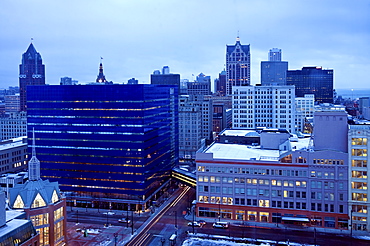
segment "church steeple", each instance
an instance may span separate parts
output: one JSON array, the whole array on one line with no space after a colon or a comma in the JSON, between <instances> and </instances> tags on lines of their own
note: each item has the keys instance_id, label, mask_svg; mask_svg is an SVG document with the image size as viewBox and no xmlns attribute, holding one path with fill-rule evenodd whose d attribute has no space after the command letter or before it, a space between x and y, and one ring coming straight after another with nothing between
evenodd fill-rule
<instances>
[{"instance_id":1,"label":"church steeple","mask_svg":"<svg viewBox=\"0 0 370 246\"><path fill-rule=\"evenodd\" d=\"M103 70L102 59L103 59L101 56L101 60L99 68L99 73L97 77L96 82L101 83L107 82L107 81L104 75Z\"/></svg>"},{"instance_id":2,"label":"church steeple","mask_svg":"<svg viewBox=\"0 0 370 246\"><path fill-rule=\"evenodd\" d=\"M40 178L40 162L37 158L36 156L35 145L35 135L34 130L33 128L33 132L32 149L32 156L30 160L28 165L29 171L29 180L34 181L39 180Z\"/></svg>"}]
</instances>

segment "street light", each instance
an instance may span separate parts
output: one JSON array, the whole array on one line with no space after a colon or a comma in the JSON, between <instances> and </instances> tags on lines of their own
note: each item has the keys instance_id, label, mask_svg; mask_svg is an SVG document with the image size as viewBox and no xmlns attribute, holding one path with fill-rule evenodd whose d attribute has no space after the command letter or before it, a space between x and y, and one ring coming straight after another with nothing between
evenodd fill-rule
<instances>
[{"instance_id":1,"label":"street light","mask_svg":"<svg viewBox=\"0 0 370 246\"><path fill-rule=\"evenodd\" d=\"M114 233L113 235L114 235L115 242L115 246L117 245L117 241L118 233Z\"/></svg>"},{"instance_id":2,"label":"street light","mask_svg":"<svg viewBox=\"0 0 370 246\"><path fill-rule=\"evenodd\" d=\"M218 218L219 216L219 220L220 222L221 214L221 198L220 196L219 203L219 215Z\"/></svg>"},{"instance_id":3,"label":"street light","mask_svg":"<svg viewBox=\"0 0 370 246\"><path fill-rule=\"evenodd\" d=\"M352 215L353 213L353 209L351 209L350 216L351 214L350 219L350 224L351 222L350 227L350 236L352 239L353 227L353 219Z\"/></svg>"}]
</instances>

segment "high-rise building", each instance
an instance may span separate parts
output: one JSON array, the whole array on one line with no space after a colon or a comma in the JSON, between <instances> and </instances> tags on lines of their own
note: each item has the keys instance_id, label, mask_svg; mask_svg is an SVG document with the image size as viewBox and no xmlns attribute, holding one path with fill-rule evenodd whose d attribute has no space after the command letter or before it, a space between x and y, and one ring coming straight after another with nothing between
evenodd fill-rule
<instances>
[{"instance_id":1,"label":"high-rise building","mask_svg":"<svg viewBox=\"0 0 370 246\"><path fill-rule=\"evenodd\" d=\"M130 78L132 79L129 79L127 84L138 84L138 80L134 78Z\"/></svg>"},{"instance_id":2,"label":"high-rise building","mask_svg":"<svg viewBox=\"0 0 370 246\"><path fill-rule=\"evenodd\" d=\"M369 213L370 202L368 197L370 197L370 191L368 188L368 173L370 173L370 156L369 158L370 129L370 125L350 125L348 133L348 141L349 159L350 163L349 168L349 175L350 173L349 182L349 212L353 231L365 231L370 232L370 211Z\"/></svg>"},{"instance_id":3,"label":"high-rise building","mask_svg":"<svg viewBox=\"0 0 370 246\"><path fill-rule=\"evenodd\" d=\"M296 97L295 100L295 107L296 111L295 115L296 115L295 119L296 123L296 130L304 133L304 129L305 125L304 124L307 118L312 118L314 113L314 95L312 94L307 94L309 95L304 95L304 97Z\"/></svg>"},{"instance_id":4,"label":"high-rise building","mask_svg":"<svg viewBox=\"0 0 370 246\"><path fill-rule=\"evenodd\" d=\"M71 79L73 78L67 77L62 77L60 81L60 85L74 85L78 84L78 81L76 80Z\"/></svg>"},{"instance_id":5,"label":"high-rise building","mask_svg":"<svg viewBox=\"0 0 370 246\"><path fill-rule=\"evenodd\" d=\"M322 69L322 67L303 67L302 70L287 70L287 85L295 85L296 97L304 97L305 94L314 94L316 102L321 103L333 103L333 69Z\"/></svg>"},{"instance_id":6,"label":"high-rise building","mask_svg":"<svg viewBox=\"0 0 370 246\"><path fill-rule=\"evenodd\" d=\"M20 111L18 112L12 112L8 114L0 116L0 140L6 140L19 137L26 136L27 134L27 113L24 111Z\"/></svg>"},{"instance_id":7,"label":"high-rise building","mask_svg":"<svg viewBox=\"0 0 370 246\"><path fill-rule=\"evenodd\" d=\"M201 73L197 76L196 81L187 83L187 91L189 95L210 95L211 93L211 80L210 76L207 76L202 73Z\"/></svg>"},{"instance_id":8,"label":"high-rise building","mask_svg":"<svg viewBox=\"0 0 370 246\"><path fill-rule=\"evenodd\" d=\"M270 50L269 55L269 61L262 61L261 64L261 85L286 85L286 78L288 67L288 62L286 61L281 61L281 49L274 48Z\"/></svg>"},{"instance_id":9,"label":"high-rise building","mask_svg":"<svg viewBox=\"0 0 370 246\"><path fill-rule=\"evenodd\" d=\"M189 95L181 95L179 101L180 99L179 106L179 159L195 159L196 152L200 149L205 147L205 139L203 138L202 127L202 112L199 106L194 106L189 100Z\"/></svg>"},{"instance_id":10,"label":"high-rise building","mask_svg":"<svg viewBox=\"0 0 370 246\"><path fill-rule=\"evenodd\" d=\"M233 128L242 129L248 128L249 129L255 129L258 127L281 128L286 129L291 133L295 133L295 95L294 86L239 86L233 88Z\"/></svg>"},{"instance_id":11,"label":"high-rise building","mask_svg":"<svg viewBox=\"0 0 370 246\"><path fill-rule=\"evenodd\" d=\"M163 73L161 75L159 70L155 70L151 76L151 84L164 85L177 85L179 89L180 87L180 74L171 74L168 66L164 66L162 70Z\"/></svg>"},{"instance_id":12,"label":"high-rise building","mask_svg":"<svg viewBox=\"0 0 370 246\"><path fill-rule=\"evenodd\" d=\"M26 52L22 56L22 62L19 67L19 77L20 99L20 111L27 111L26 101L27 95L27 86L32 85L45 85L45 67L42 63L42 59L40 54L36 50L33 44L31 43L28 48Z\"/></svg>"},{"instance_id":13,"label":"high-rise building","mask_svg":"<svg viewBox=\"0 0 370 246\"><path fill-rule=\"evenodd\" d=\"M219 74L219 78L216 78L215 81L215 93L221 96L225 96L226 94L226 71L224 70L220 73Z\"/></svg>"},{"instance_id":14,"label":"high-rise building","mask_svg":"<svg viewBox=\"0 0 370 246\"><path fill-rule=\"evenodd\" d=\"M270 48L269 55L269 61L281 61L282 57L282 54L281 49L276 48L272 48L271 50Z\"/></svg>"},{"instance_id":15,"label":"high-rise building","mask_svg":"<svg viewBox=\"0 0 370 246\"><path fill-rule=\"evenodd\" d=\"M95 207L104 206L108 208L126 208L132 206L145 208L155 196L158 191L168 183L171 169L178 163L178 95L176 86L140 84L136 85L118 84L93 84L89 85L49 85L32 87L28 96L29 109L28 114L28 131L35 127L35 132L40 139L37 143L38 155L41 162L41 176L52 181L58 181L62 190L68 192L68 203L77 200L77 206L82 204Z\"/></svg>"},{"instance_id":16,"label":"high-rise building","mask_svg":"<svg viewBox=\"0 0 370 246\"><path fill-rule=\"evenodd\" d=\"M240 41L239 37L237 37L235 45L227 45L226 50L226 95L232 95L232 86L247 86L251 84L250 79L250 45L242 45Z\"/></svg>"},{"instance_id":17,"label":"high-rise building","mask_svg":"<svg viewBox=\"0 0 370 246\"><path fill-rule=\"evenodd\" d=\"M16 113L20 111L20 95L18 94L14 94L16 95L6 95L4 96L5 106L5 111L6 113L10 113L12 112Z\"/></svg>"}]
</instances>

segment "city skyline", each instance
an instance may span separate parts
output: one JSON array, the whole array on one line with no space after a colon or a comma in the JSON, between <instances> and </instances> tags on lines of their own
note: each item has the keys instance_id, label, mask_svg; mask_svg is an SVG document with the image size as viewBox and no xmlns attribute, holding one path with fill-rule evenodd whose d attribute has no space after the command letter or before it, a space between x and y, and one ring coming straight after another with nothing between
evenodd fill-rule
<instances>
[{"instance_id":1,"label":"city skyline","mask_svg":"<svg viewBox=\"0 0 370 246\"><path fill-rule=\"evenodd\" d=\"M370 61L367 45L370 34L369 28L370 20L367 15L370 5L363 0L349 5L343 1L310 2L282 1L277 2L263 1L238 1L228 2L223 0L215 1L191 1L183 2L166 0L153 2L137 1L133 2L109 1L103 4L84 1L56 3L42 0L26 3L6 0L0 12L3 19L0 26L6 35L2 35L0 52L4 58L0 60L0 88L18 85L18 68L21 61L21 56L27 49L31 41L43 58L45 66L47 84L59 84L61 77L67 76L84 83L95 81L101 57L103 57L104 72L108 80L117 83L127 83L128 79L135 77L141 83L150 83L150 74L160 67L168 65L172 73L179 73L183 79L196 79L192 75L203 73L211 76L212 82L225 67L226 45L233 45L238 34L242 44L250 44L251 52L251 85L260 83L260 62L268 60L268 51L273 48L282 49L283 54L282 61L289 61L289 69L300 69L304 66L318 66L334 69L334 88L366 88L366 68Z\"/></svg>"}]
</instances>

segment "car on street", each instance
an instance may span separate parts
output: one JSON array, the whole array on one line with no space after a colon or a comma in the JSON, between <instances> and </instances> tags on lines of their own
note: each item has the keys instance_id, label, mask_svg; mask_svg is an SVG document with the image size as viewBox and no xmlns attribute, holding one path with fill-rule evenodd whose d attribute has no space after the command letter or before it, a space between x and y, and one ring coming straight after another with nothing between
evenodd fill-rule
<instances>
[{"instance_id":1,"label":"car on street","mask_svg":"<svg viewBox=\"0 0 370 246\"><path fill-rule=\"evenodd\" d=\"M112 212L105 212L102 214L107 215L114 215L116 213Z\"/></svg>"},{"instance_id":2,"label":"car on street","mask_svg":"<svg viewBox=\"0 0 370 246\"><path fill-rule=\"evenodd\" d=\"M188 222L188 226L201 227L203 226L203 224L196 221L192 221L194 222Z\"/></svg>"},{"instance_id":3,"label":"car on street","mask_svg":"<svg viewBox=\"0 0 370 246\"><path fill-rule=\"evenodd\" d=\"M226 229L229 227L229 222L219 222L221 221L213 223L213 227L215 228L219 228Z\"/></svg>"},{"instance_id":4,"label":"car on street","mask_svg":"<svg viewBox=\"0 0 370 246\"><path fill-rule=\"evenodd\" d=\"M128 224L132 222L130 220L126 218L121 218L123 219L119 219L118 222L123 223L127 223Z\"/></svg>"},{"instance_id":5,"label":"car on street","mask_svg":"<svg viewBox=\"0 0 370 246\"><path fill-rule=\"evenodd\" d=\"M203 225L207 224L206 223L206 221L202 220L200 220L197 222Z\"/></svg>"}]
</instances>

